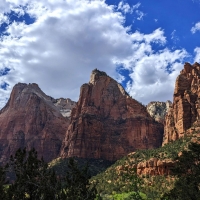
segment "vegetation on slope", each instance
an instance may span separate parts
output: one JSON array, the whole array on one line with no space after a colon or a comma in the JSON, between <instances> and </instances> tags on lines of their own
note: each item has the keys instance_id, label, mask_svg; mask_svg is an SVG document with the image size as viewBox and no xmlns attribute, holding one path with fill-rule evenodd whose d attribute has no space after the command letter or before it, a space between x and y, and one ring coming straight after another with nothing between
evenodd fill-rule
<instances>
[{"instance_id":1,"label":"vegetation on slope","mask_svg":"<svg viewBox=\"0 0 200 200\"><path fill-rule=\"evenodd\" d=\"M132 153L125 157L119 160L113 165L104 172L99 174L91 179L92 182L96 182L97 186L98 193L99 193L106 198L109 199L108 196L111 195L110 198L114 198L114 195L118 194L122 194L129 193L135 191L131 187L132 182L135 181L138 185L138 191L144 194L146 194L146 198L156 200L161 198L163 194L169 192L173 188L173 184L175 180L173 177L164 175L151 176L147 175L137 176L137 179L133 179L131 182L127 175L130 175L127 170L134 169L139 162L147 161L151 158L157 158L160 160L169 159L173 160L177 158L178 154L185 149L186 149L189 142L191 138L185 137L177 140L157 149L144 150L140 150L134 153Z\"/></svg>"},{"instance_id":2,"label":"vegetation on slope","mask_svg":"<svg viewBox=\"0 0 200 200\"><path fill-rule=\"evenodd\" d=\"M70 158L68 162L68 171L64 176L60 177L56 175L54 170L48 168L48 164L43 161L43 159L38 159L37 154L34 148L28 152L24 148L23 150L19 149L14 156L11 156L9 163L4 167L0 169L0 198L6 200L27 200L25 199L34 200L70 200L74 199L78 200L89 199L87 200L102 199L97 195L97 191L95 185L89 182L89 178L91 177L88 172L88 167L87 165L82 168L79 167L74 159ZM10 184L5 187L6 181L6 176L5 176L7 172L11 172L14 178Z\"/></svg>"}]
</instances>

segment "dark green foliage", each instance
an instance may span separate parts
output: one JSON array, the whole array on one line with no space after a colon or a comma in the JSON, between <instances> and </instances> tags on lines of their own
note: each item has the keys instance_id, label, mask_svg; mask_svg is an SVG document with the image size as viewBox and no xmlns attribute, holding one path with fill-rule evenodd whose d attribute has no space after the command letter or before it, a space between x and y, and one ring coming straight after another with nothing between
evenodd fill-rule
<instances>
[{"instance_id":1,"label":"dark green foliage","mask_svg":"<svg viewBox=\"0 0 200 200\"><path fill-rule=\"evenodd\" d=\"M42 200L57 199L58 197L58 191L60 191L60 185L53 170L48 170L48 165L41 158L41 160L37 158L37 153L34 148L28 152L27 153L26 148L22 149L24 150L18 149L14 157L12 156L11 155L9 166L10 170L14 172L15 176L15 180L13 184L11 184L8 190L9 199L20 200L28 199L35 200L44 199Z\"/></svg>"},{"instance_id":2,"label":"dark green foliage","mask_svg":"<svg viewBox=\"0 0 200 200\"><path fill-rule=\"evenodd\" d=\"M91 185L89 182L90 174L89 176L88 170L88 166L87 164L84 168L80 169L77 164L73 158L70 158L68 164L68 170L65 178L64 179L63 199L70 200L74 199L78 200L82 200L86 199L89 200L93 200L95 199L97 195L97 191L95 187L95 185Z\"/></svg>"},{"instance_id":3,"label":"dark green foliage","mask_svg":"<svg viewBox=\"0 0 200 200\"><path fill-rule=\"evenodd\" d=\"M104 171L113 164L115 163L110 161L99 159L92 159L73 157L74 160L80 168L84 168L84 166L88 164L88 173L92 176L94 176ZM69 160L71 158L58 158L56 159L55 159L49 163L49 168L50 168L56 171L56 174L62 176L66 174L68 170L68 166Z\"/></svg>"},{"instance_id":4,"label":"dark green foliage","mask_svg":"<svg viewBox=\"0 0 200 200\"><path fill-rule=\"evenodd\" d=\"M0 168L0 199L5 199L6 197L5 185L6 183L6 177L5 168L1 167Z\"/></svg>"},{"instance_id":5,"label":"dark green foliage","mask_svg":"<svg viewBox=\"0 0 200 200\"><path fill-rule=\"evenodd\" d=\"M176 181L173 189L168 193L164 195L162 199L166 199L172 200L170 199L177 200L196 200L200 199L200 144L195 143L191 143L190 145L189 143L188 150L183 151L181 156L176 158L177 162L176 166L175 167L172 171L177 177L177 181Z\"/></svg>"},{"instance_id":6,"label":"dark green foliage","mask_svg":"<svg viewBox=\"0 0 200 200\"><path fill-rule=\"evenodd\" d=\"M54 170L48 168L48 164L43 161L43 159L37 159L37 153L34 148L27 152L25 147L23 150L19 149L14 156L11 156L9 164L7 166L9 170L14 176L14 181L8 188L6 193L4 189L5 177L5 172L0 167L0 174L1 182L0 188L3 192L0 195L4 195L0 199L11 200L23 200L27 199L34 200L83 200L88 200L101 199L97 194L96 186L89 183L89 179L88 166L86 165L82 168L79 167L73 158L69 159L68 166L67 165L68 170L65 177L61 178L56 176Z\"/></svg>"},{"instance_id":7,"label":"dark green foliage","mask_svg":"<svg viewBox=\"0 0 200 200\"><path fill-rule=\"evenodd\" d=\"M125 175L126 181L129 183L128 192L135 192L131 194L128 198L131 199L138 200L142 200L143 198L141 197L140 192L142 184L142 180L137 174L137 169L135 168L131 168L127 166L128 167L125 167L126 174ZM127 200L127 198L126 199Z\"/></svg>"},{"instance_id":8,"label":"dark green foliage","mask_svg":"<svg viewBox=\"0 0 200 200\"><path fill-rule=\"evenodd\" d=\"M104 172L100 173L94 177L92 177L91 181L96 181L98 193L100 193L104 196L114 194L122 193L126 193L130 191L131 183L128 179L124 170L117 170L120 165L124 169L124 166L133 166L139 162L146 161L151 158L158 158L159 160L170 159L176 158L179 152L184 150L188 143L190 139L189 137L183 137L183 138L167 144L165 146L155 149L143 150L139 150L134 153L127 156L119 160ZM173 181L170 180L163 176L159 176L155 177L143 177L144 183L139 185L137 190L145 194L146 194L147 198L153 200L160 199L164 193L168 192L173 186Z\"/></svg>"},{"instance_id":9,"label":"dark green foliage","mask_svg":"<svg viewBox=\"0 0 200 200\"><path fill-rule=\"evenodd\" d=\"M145 180L145 182L141 190L142 193L146 194L147 199L150 200L160 200L164 193L168 192L173 186L173 179L172 181L169 177L158 175L154 176L149 176L148 178L144 178Z\"/></svg>"},{"instance_id":10,"label":"dark green foliage","mask_svg":"<svg viewBox=\"0 0 200 200\"><path fill-rule=\"evenodd\" d=\"M183 150L185 146L186 146L190 139L189 137L184 137L177 140L164 145L164 146L161 147L156 149L140 150L137 151L133 156L133 157L137 158L137 161L141 162L139 161L147 160L154 157L154 158L158 158L162 160L163 159L169 158L171 159L175 159L178 153Z\"/></svg>"}]
</instances>

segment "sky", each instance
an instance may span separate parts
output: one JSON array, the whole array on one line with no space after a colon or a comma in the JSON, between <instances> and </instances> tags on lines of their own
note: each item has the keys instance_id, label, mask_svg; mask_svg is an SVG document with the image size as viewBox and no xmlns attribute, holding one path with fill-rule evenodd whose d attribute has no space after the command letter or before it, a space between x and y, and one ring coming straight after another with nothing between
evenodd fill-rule
<instances>
[{"instance_id":1,"label":"sky","mask_svg":"<svg viewBox=\"0 0 200 200\"><path fill-rule=\"evenodd\" d=\"M91 71L96 68L107 73L107 74L121 83L126 90L132 97L146 105L151 101L161 101L172 100L175 81L177 77L182 69L185 62L200 62L200 0L150 0L47 0L1 0L0 9L0 109L4 106L8 99L12 90L13 86L19 82L26 83L37 83L46 94L56 98L70 98L75 101L79 99L80 88L82 84L89 82Z\"/></svg>"}]
</instances>

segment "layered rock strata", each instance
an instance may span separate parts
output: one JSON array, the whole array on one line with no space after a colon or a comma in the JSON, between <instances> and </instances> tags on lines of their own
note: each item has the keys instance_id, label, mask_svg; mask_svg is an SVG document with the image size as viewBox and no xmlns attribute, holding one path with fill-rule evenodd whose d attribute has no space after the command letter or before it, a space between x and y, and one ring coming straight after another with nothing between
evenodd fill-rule
<instances>
[{"instance_id":1,"label":"layered rock strata","mask_svg":"<svg viewBox=\"0 0 200 200\"><path fill-rule=\"evenodd\" d=\"M22 148L27 147L28 150L33 147L37 150L39 158L43 156L45 161L49 161L55 158L59 155L61 145L65 135L67 129L69 124L69 120L67 118L63 117L58 108L54 105L55 99L48 96L39 88L37 84L26 84L18 83L13 89L9 100L5 107L0 111L0 163L4 163L8 160L10 155L13 155L18 148Z\"/></svg>"},{"instance_id":2,"label":"layered rock strata","mask_svg":"<svg viewBox=\"0 0 200 200\"><path fill-rule=\"evenodd\" d=\"M68 157L75 156L85 158L92 158L103 159L113 161L118 159L129 153L139 149L146 149L159 147L162 143L163 131L163 125L157 122L150 116L146 110L146 107L130 97L125 91L122 86L110 77L104 72L102 72L96 69L92 71L91 77L89 83L81 86L79 100L75 107L72 111L70 124L61 150L61 157Z\"/></svg>"},{"instance_id":3,"label":"layered rock strata","mask_svg":"<svg viewBox=\"0 0 200 200\"><path fill-rule=\"evenodd\" d=\"M136 171L138 175L148 175L152 176L161 175L172 175L171 170L174 166L175 164L171 159L167 159L161 160L156 158L152 158L146 161L140 162L138 164L132 165L129 164L125 165L120 165L116 167L116 170L120 176L122 174L130 167L131 168L136 168Z\"/></svg>"},{"instance_id":4,"label":"layered rock strata","mask_svg":"<svg viewBox=\"0 0 200 200\"><path fill-rule=\"evenodd\" d=\"M164 135L163 144L176 140L185 135L193 132L196 128L200 127L200 64L196 63L192 65L188 63L185 63L184 68L180 73L176 80L172 106L167 115L166 114L165 127L165 131Z\"/></svg>"}]
</instances>

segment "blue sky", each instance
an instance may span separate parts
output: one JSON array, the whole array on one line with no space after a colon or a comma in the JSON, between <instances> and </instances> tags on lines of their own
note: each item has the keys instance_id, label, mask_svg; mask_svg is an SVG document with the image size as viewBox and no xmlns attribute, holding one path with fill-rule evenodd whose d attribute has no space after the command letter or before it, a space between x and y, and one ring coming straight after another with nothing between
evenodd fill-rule
<instances>
[{"instance_id":1,"label":"blue sky","mask_svg":"<svg viewBox=\"0 0 200 200\"><path fill-rule=\"evenodd\" d=\"M146 105L149 101L161 101L172 100L175 80L183 66L184 62L200 62L200 0L170 0L166 1L162 0L139 0L141 1L131 0L124 1L118 0L76 0L59 0L55 1L51 0L43 0L39 1L33 0L2 0L0 7L0 86L0 107L4 106L14 85L19 82L31 83L36 82L45 93L55 98L63 97L78 100L81 85L88 82L91 72L95 67L103 71L120 82L131 96Z\"/></svg>"}]
</instances>

